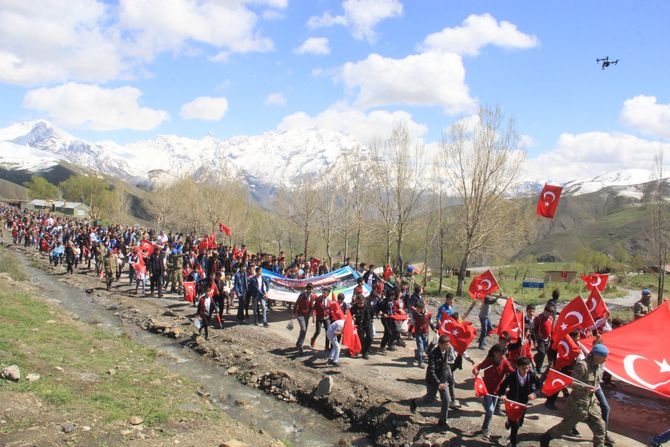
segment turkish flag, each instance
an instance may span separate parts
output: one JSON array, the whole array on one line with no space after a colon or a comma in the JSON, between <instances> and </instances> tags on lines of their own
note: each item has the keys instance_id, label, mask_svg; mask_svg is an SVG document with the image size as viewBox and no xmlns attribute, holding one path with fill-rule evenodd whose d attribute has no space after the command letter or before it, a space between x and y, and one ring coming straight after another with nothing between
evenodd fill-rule
<instances>
[{"instance_id":1,"label":"turkish flag","mask_svg":"<svg viewBox=\"0 0 670 447\"><path fill-rule=\"evenodd\" d=\"M347 312L346 316L344 318L345 322L343 327L342 338L342 344L348 347L348 351L350 356L355 356L362 351L362 346L359 338L358 333L353 322L352 316L351 312Z\"/></svg>"},{"instance_id":2,"label":"turkish flag","mask_svg":"<svg viewBox=\"0 0 670 447\"><path fill-rule=\"evenodd\" d=\"M601 292L596 288L592 288L589 297L586 301L586 305L589 310L594 321L601 319L601 318L609 316L609 311L607 306L602 297Z\"/></svg>"},{"instance_id":3,"label":"turkish flag","mask_svg":"<svg viewBox=\"0 0 670 447\"><path fill-rule=\"evenodd\" d=\"M336 300L331 299L328 304L328 307L331 321L335 321L345 319L345 316L341 309L341 307L338 301Z\"/></svg>"},{"instance_id":4,"label":"turkish flag","mask_svg":"<svg viewBox=\"0 0 670 447\"><path fill-rule=\"evenodd\" d=\"M478 375L478 376L475 377L474 384L475 396L478 397L482 397L487 395L488 391L484 381L482 377Z\"/></svg>"},{"instance_id":5,"label":"turkish flag","mask_svg":"<svg viewBox=\"0 0 670 447\"><path fill-rule=\"evenodd\" d=\"M559 186L545 184L540 194L537 206L537 215L548 218L553 218L555 214L559 201L561 193L563 188Z\"/></svg>"},{"instance_id":6,"label":"turkish flag","mask_svg":"<svg viewBox=\"0 0 670 447\"><path fill-rule=\"evenodd\" d=\"M574 329L587 329L593 327L595 324L590 312L581 296L577 296L563 308L557 318L552 337L553 341L552 348L558 350L558 343L564 339L564 336Z\"/></svg>"},{"instance_id":7,"label":"turkish flag","mask_svg":"<svg viewBox=\"0 0 670 447\"><path fill-rule=\"evenodd\" d=\"M144 258L142 256L138 256L138 262L133 264L133 266L137 274L142 276L146 275L147 268L144 262Z\"/></svg>"},{"instance_id":8,"label":"turkish flag","mask_svg":"<svg viewBox=\"0 0 670 447\"><path fill-rule=\"evenodd\" d=\"M667 341L670 337L670 307L669 303L664 303L647 315L639 319L601 335L603 343L610 350L604 368L614 376L632 385L647 389L655 393L670 397L670 352L667 347ZM590 350L593 344L593 339L582 340L583 345Z\"/></svg>"},{"instance_id":9,"label":"turkish flag","mask_svg":"<svg viewBox=\"0 0 670 447\"><path fill-rule=\"evenodd\" d=\"M230 228L222 223L219 223L219 231L225 233L227 237L231 235L231 231Z\"/></svg>"},{"instance_id":10,"label":"turkish flag","mask_svg":"<svg viewBox=\"0 0 670 447\"><path fill-rule=\"evenodd\" d=\"M499 321L496 331L499 335L505 331L510 334L512 343L518 341L519 337L523 336L523 316L519 322L518 314L514 306L513 298L509 297L506 302Z\"/></svg>"},{"instance_id":11,"label":"turkish flag","mask_svg":"<svg viewBox=\"0 0 670 447\"><path fill-rule=\"evenodd\" d=\"M550 396L555 394L559 392L566 387L570 386L574 382L573 378L554 369L550 368L548 373L545 379L541 392L546 396Z\"/></svg>"},{"instance_id":12,"label":"turkish flag","mask_svg":"<svg viewBox=\"0 0 670 447\"><path fill-rule=\"evenodd\" d=\"M566 334L562 340L557 343L557 354L554 367L559 370L571 364L579 355L582 351L578 344L567 334Z\"/></svg>"},{"instance_id":13,"label":"turkish flag","mask_svg":"<svg viewBox=\"0 0 670 447\"><path fill-rule=\"evenodd\" d=\"M586 288L591 291L594 289L601 291L601 292L605 290L607 283L609 274L598 274L594 273L590 275L581 275L582 280L584 280L586 284Z\"/></svg>"},{"instance_id":14,"label":"turkish flag","mask_svg":"<svg viewBox=\"0 0 670 447\"><path fill-rule=\"evenodd\" d=\"M186 281L188 282L183 282L184 294L184 299L189 302L192 303L194 302L196 295L196 285L195 281Z\"/></svg>"},{"instance_id":15,"label":"turkish flag","mask_svg":"<svg viewBox=\"0 0 670 447\"><path fill-rule=\"evenodd\" d=\"M483 273L473 278L468 290L472 299L478 299L483 300L488 295L493 293L499 289L499 285L491 270L488 270Z\"/></svg>"},{"instance_id":16,"label":"turkish flag","mask_svg":"<svg viewBox=\"0 0 670 447\"><path fill-rule=\"evenodd\" d=\"M505 409L506 415L509 420L514 422L518 422L524 415L528 406L526 405L506 398L505 403Z\"/></svg>"},{"instance_id":17,"label":"turkish flag","mask_svg":"<svg viewBox=\"0 0 670 447\"><path fill-rule=\"evenodd\" d=\"M144 254L145 252L147 257L151 255L152 254L154 250L154 245L148 240L145 239L141 240L139 244L140 250L144 252Z\"/></svg>"},{"instance_id":18,"label":"turkish flag","mask_svg":"<svg viewBox=\"0 0 670 447\"><path fill-rule=\"evenodd\" d=\"M443 312L442 320L437 332L441 335L448 335L451 343L457 353L462 354L469 346L476 335L476 330L470 321L464 321L460 322Z\"/></svg>"}]
</instances>

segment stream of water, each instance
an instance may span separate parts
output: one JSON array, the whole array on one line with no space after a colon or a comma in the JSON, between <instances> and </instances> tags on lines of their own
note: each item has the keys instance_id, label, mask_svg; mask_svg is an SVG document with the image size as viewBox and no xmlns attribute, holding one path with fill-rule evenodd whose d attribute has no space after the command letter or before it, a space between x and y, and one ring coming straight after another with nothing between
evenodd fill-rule
<instances>
[{"instance_id":1,"label":"stream of water","mask_svg":"<svg viewBox=\"0 0 670 447\"><path fill-rule=\"evenodd\" d=\"M24 257L20 257L24 269L31 278L32 283L46 291L48 298L79 317L82 321L96 325L106 331L119 334L125 333L138 343L156 350L161 354L161 361L171 370L182 375L195 379L210 396L211 401L229 416L246 424L263 430L274 438L285 441L294 446L333 446L341 439L351 439L354 445L369 445L361 434L355 436L342 430L340 426L316 413L299 405L285 403L261 391L240 384L234 377L225 375L219 366L211 362L203 359L189 348L183 347L168 338L147 332L138 327L121 326L119 321L108 308L116 303L104 296L91 297L83 291L57 280L42 270L29 265ZM235 405L235 401L242 401L248 405Z\"/></svg>"}]
</instances>

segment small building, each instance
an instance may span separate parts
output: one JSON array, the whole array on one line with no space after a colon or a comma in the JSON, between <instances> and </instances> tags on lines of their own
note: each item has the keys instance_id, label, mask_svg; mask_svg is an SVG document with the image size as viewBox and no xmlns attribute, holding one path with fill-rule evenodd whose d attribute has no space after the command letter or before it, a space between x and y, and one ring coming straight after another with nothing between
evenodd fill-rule
<instances>
[{"instance_id":1,"label":"small building","mask_svg":"<svg viewBox=\"0 0 670 447\"><path fill-rule=\"evenodd\" d=\"M544 276L544 283L554 282L558 282L571 283L578 278L578 271L569 271L565 270L561 271L557 270L552 270L550 271L545 271Z\"/></svg>"},{"instance_id":2,"label":"small building","mask_svg":"<svg viewBox=\"0 0 670 447\"><path fill-rule=\"evenodd\" d=\"M44 210L78 218L85 218L89 217L90 208L85 204L78 202L70 202L58 200L50 200L34 199L26 204L26 209L40 210Z\"/></svg>"}]
</instances>

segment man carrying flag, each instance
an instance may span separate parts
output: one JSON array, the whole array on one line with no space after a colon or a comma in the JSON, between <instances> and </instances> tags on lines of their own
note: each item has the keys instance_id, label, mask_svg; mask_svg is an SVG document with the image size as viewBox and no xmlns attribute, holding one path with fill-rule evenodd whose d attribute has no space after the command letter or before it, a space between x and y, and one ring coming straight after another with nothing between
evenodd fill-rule
<instances>
[{"instance_id":1,"label":"man carrying flag","mask_svg":"<svg viewBox=\"0 0 670 447\"><path fill-rule=\"evenodd\" d=\"M602 366L605 362L609 351L602 343L593 346L592 350L585 360L578 360L574 368L572 377L576 380L573 384L573 390L568 399L566 415L562 421L543 434L540 438L540 447L549 447L551 440L569 433L578 422L585 422L590 428L594 434L593 443L594 447L605 447L606 429L605 422L602 418L601 408L595 392L599 388L603 370Z\"/></svg>"},{"instance_id":2,"label":"man carrying flag","mask_svg":"<svg viewBox=\"0 0 670 447\"><path fill-rule=\"evenodd\" d=\"M410 402L410 412L415 413L418 405L430 405L435 400L435 396L439 391L441 403L440 417L437 426L446 431L449 427L447 421L450 402L450 397L448 389L448 382L453 381L452 373L449 363L453 362L456 358L449 358L454 352L450 347L450 338L446 335L441 335L438 340L438 345L431 350L428 359L428 366L426 370L426 394L421 400L413 399Z\"/></svg>"},{"instance_id":3,"label":"man carrying flag","mask_svg":"<svg viewBox=\"0 0 670 447\"><path fill-rule=\"evenodd\" d=\"M507 420L504 426L510 430L509 442L508 447L516 447L518 430L523 424L528 401L537 398L541 384L537 376L533 373L530 359L522 356L517 359L517 368L516 373L510 374L502 381L497 393L505 401Z\"/></svg>"}]
</instances>

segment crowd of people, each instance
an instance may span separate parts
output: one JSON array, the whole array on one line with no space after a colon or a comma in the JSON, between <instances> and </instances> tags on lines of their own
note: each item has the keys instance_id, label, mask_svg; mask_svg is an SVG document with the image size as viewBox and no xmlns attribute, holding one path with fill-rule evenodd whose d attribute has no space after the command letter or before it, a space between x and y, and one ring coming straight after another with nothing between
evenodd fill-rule
<instances>
[{"instance_id":1,"label":"crowd of people","mask_svg":"<svg viewBox=\"0 0 670 447\"><path fill-rule=\"evenodd\" d=\"M354 265L359 274L351 303L346 303L343 293L336 297L325 287L318 296L308 278L329 272L328 267L319 261L299 255L288 261L282 251L277 255L251 253L246 246L216 244L213 235L198 238L195 234L169 233L134 226L102 225L97 222L4 206L0 210L6 228L10 229L13 244L37 247L55 268L62 268L71 275L79 266L105 280L107 289L126 275L130 291L135 294L162 297L166 294L189 296L197 309L197 325L207 340L214 320L219 324L237 303L236 324L251 323L268 327L267 309L276 304L268 300L268 284L262 275L262 268L292 278L304 278L308 285L289 308L299 329L295 347L300 355L305 350L310 322L315 326L308 345L315 350L323 331L323 347L329 351L327 365L340 366L341 339L347 314L351 315L361 345L360 356L367 360L371 354L392 351L410 341L416 344L414 365L425 369L426 395L410 401L411 413L421 406L431 404L439 393L441 405L437 426L443 429L449 428L449 410L462 407L455 395L455 370L463 368L463 359L473 363L472 375L482 378L486 391L482 396L483 416L480 437L490 441L490 424L494 415L501 414L501 404L507 400L523 406L542 395L541 388L551 367L575 379L570 393L566 387L567 410L562 421L540 436L540 447L548 447L552 439L568 434L577 435L576 424L585 421L593 432L593 445L598 447L615 445L607 430L609 407L602 386L612 380L602 373L608 353L607 347L597 341L590 351L581 353L567 364L556 365L557 353L551 342L557 314L558 291L537 316L534 304L526 307L523 335L513 340L507 332L498 333L498 342L488 349L486 344L492 331L491 307L500 297L488 296L483 300L479 314L481 329L476 347L487 352L485 359L476 365L467 351L456 352L448 335L433 337L445 317L458 319L453 294L448 293L434 315L428 309L421 285L402 280L390 282L392 272L387 268L377 275L373 265ZM508 417L505 427L510 431L508 446L515 447L518 442L518 432L524 421L525 409L518 417ZM651 312L650 292L644 289L640 301L634 305L634 319ZM375 320L379 320L383 329L381 340L374 351ZM546 408L553 411L559 395L544 396ZM576 343L584 333L576 330L569 333ZM658 436L656 446L666 439Z\"/></svg>"}]
</instances>

